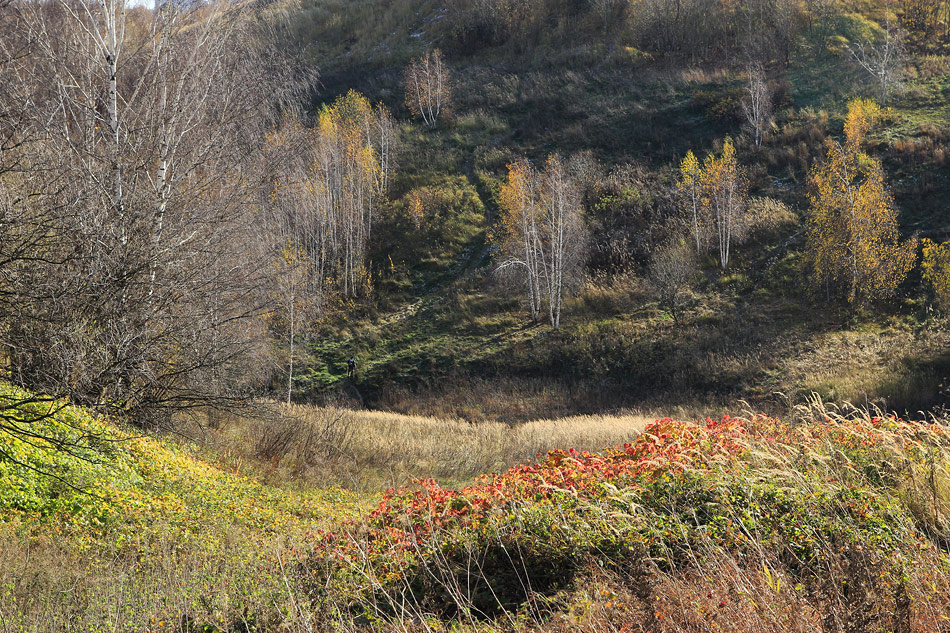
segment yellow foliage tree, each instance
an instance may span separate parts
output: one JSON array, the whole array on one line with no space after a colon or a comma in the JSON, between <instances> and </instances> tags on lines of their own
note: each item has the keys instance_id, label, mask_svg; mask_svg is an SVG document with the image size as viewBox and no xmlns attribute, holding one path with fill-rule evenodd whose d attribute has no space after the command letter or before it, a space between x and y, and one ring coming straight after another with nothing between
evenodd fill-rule
<instances>
[{"instance_id":1,"label":"yellow foliage tree","mask_svg":"<svg viewBox=\"0 0 950 633\"><path fill-rule=\"evenodd\" d=\"M826 288L830 292L834 289L843 293L852 312L871 301L891 296L915 264L917 239L900 240L896 207L884 184L884 173L880 162L860 150L860 143L879 111L863 100L854 100L850 106L845 128L847 140L843 146L833 141L828 141L826 160L814 168L811 175L814 191L810 197L811 213L807 223L807 254L815 283Z\"/></svg>"},{"instance_id":2,"label":"yellow foliage tree","mask_svg":"<svg viewBox=\"0 0 950 633\"><path fill-rule=\"evenodd\" d=\"M680 179L677 184L677 189L684 200L688 215L691 215L695 242L697 253L702 250L700 213L702 196L702 168L694 153L690 149L680 165Z\"/></svg>"},{"instance_id":3,"label":"yellow foliage tree","mask_svg":"<svg viewBox=\"0 0 950 633\"><path fill-rule=\"evenodd\" d=\"M922 258L921 267L923 280L930 288L933 293L935 301L940 308L945 311L950 309L950 243L939 244L925 238L922 242Z\"/></svg>"},{"instance_id":4,"label":"yellow foliage tree","mask_svg":"<svg viewBox=\"0 0 950 633\"><path fill-rule=\"evenodd\" d=\"M731 139L726 138L720 157L710 154L704 162L702 177L705 211L718 239L721 269L725 270L729 262L732 243L742 238L747 230L746 213L748 206L748 182L738 162L734 146Z\"/></svg>"},{"instance_id":5,"label":"yellow foliage tree","mask_svg":"<svg viewBox=\"0 0 950 633\"><path fill-rule=\"evenodd\" d=\"M351 91L320 110L315 127L312 131L290 120L270 137L269 151L278 152L280 172L276 177L272 202L283 231L299 234L296 238L314 260L317 271L314 291L323 292L323 282L329 279L341 290L344 297L354 297L369 290L369 280L365 258L375 219L387 191L395 138L395 127L388 110L381 105L374 106L361 94Z\"/></svg>"},{"instance_id":6,"label":"yellow foliage tree","mask_svg":"<svg viewBox=\"0 0 950 633\"><path fill-rule=\"evenodd\" d=\"M677 184L677 189L681 196L686 215L691 216L697 253L701 253L708 247L710 235L715 235L718 242L720 265L723 270L727 268L733 244L739 242L747 233L748 181L738 161L732 139L726 138L720 155L709 154L701 165L691 150L680 163L680 179Z\"/></svg>"},{"instance_id":7,"label":"yellow foliage tree","mask_svg":"<svg viewBox=\"0 0 950 633\"><path fill-rule=\"evenodd\" d=\"M880 119L883 113L879 105L868 99L856 98L849 102L844 128L846 144L856 150L863 141L867 133Z\"/></svg>"}]
</instances>

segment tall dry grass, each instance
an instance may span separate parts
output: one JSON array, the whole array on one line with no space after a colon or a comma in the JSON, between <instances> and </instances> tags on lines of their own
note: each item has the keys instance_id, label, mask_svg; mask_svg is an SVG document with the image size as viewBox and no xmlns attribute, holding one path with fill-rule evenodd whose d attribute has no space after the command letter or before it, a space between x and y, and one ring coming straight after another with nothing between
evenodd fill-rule
<instances>
[{"instance_id":1,"label":"tall dry grass","mask_svg":"<svg viewBox=\"0 0 950 633\"><path fill-rule=\"evenodd\" d=\"M462 483L481 473L497 472L511 466L535 460L537 455L558 447L594 451L631 441L655 418L635 412L615 415L591 415L539 420L511 425L498 422L468 422L462 420L301 405L273 404L250 417L226 419L204 437L209 447L232 468L252 471L273 483L292 482L316 485L337 484L359 490L372 490L401 485L417 478L434 478L446 485Z\"/></svg>"}]
</instances>

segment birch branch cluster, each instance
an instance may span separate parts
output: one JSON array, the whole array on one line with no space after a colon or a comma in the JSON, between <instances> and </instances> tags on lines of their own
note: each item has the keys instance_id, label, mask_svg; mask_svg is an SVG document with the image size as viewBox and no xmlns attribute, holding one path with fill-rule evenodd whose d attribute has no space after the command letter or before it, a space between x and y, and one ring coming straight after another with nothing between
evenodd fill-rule
<instances>
[{"instance_id":1,"label":"birch branch cluster","mask_svg":"<svg viewBox=\"0 0 950 633\"><path fill-rule=\"evenodd\" d=\"M3 369L9 378L30 388L127 413L144 422L159 422L180 409L228 404L251 392L263 377L254 368L266 367L266 333L261 315L268 311L267 237L260 229L264 142L267 129L311 88L311 77L294 69L291 60L274 49L271 28L279 18L239 2L160 2L154 10L129 6L125 0L26 0L9 4L0 18L0 329Z\"/></svg>"}]
</instances>

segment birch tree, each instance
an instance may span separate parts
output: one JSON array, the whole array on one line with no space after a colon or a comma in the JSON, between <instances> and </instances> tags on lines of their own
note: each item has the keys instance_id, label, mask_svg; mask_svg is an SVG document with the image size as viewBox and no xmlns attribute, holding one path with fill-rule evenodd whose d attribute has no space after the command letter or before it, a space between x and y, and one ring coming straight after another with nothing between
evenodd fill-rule
<instances>
[{"instance_id":1,"label":"birch tree","mask_svg":"<svg viewBox=\"0 0 950 633\"><path fill-rule=\"evenodd\" d=\"M321 110L314 127L310 128L291 118L285 119L279 129L269 135L266 149L271 164L278 166L270 177L272 182L269 198L264 205L269 214L267 222L273 235L270 259L278 263L277 269L285 271L295 270L300 278L292 284L306 299L314 314L320 315L331 296L354 297L368 290L367 251L373 225L388 188L396 142L395 125L388 110L382 104L373 108L361 94L351 92ZM286 255L288 247L295 254L292 267ZM275 321L282 323L290 317L283 315ZM291 305L282 299L280 306ZM277 285L287 285L282 279Z\"/></svg>"},{"instance_id":2,"label":"birch tree","mask_svg":"<svg viewBox=\"0 0 950 633\"><path fill-rule=\"evenodd\" d=\"M813 192L810 196L811 210L807 223L806 250L815 285L826 288L829 295L834 292L843 294L851 312L875 300L891 296L913 267L916 260L917 237L901 241L896 207L884 183L884 172L881 163L861 150L862 139L870 124L869 120L878 111L873 103L856 100L850 103L844 144L828 140L825 162L814 167L811 174Z\"/></svg>"},{"instance_id":3,"label":"birch tree","mask_svg":"<svg viewBox=\"0 0 950 633\"><path fill-rule=\"evenodd\" d=\"M747 73L748 77L741 100L742 109L748 126L751 131L755 147L760 148L762 141L767 130L772 121L772 95L763 70L760 65L751 65Z\"/></svg>"},{"instance_id":4,"label":"birch tree","mask_svg":"<svg viewBox=\"0 0 950 633\"><path fill-rule=\"evenodd\" d=\"M692 229L697 254L703 252L703 235L705 227L705 220L701 218L703 199L702 167L692 150L689 150L680 165L680 179L677 183L677 189L685 206L686 214L692 219Z\"/></svg>"},{"instance_id":5,"label":"birch tree","mask_svg":"<svg viewBox=\"0 0 950 633\"><path fill-rule=\"evenodd\" d=\"M540 172L523 158L509 166L508 182L502 186L500 201L502 215L498 241L504 260L496 267L499 272L519 270L524 276L532 318L537 319L546 304L550 324L555 329L559 329L564 295L580 280L586 253L586 234L581 215L579 191L569 165L557 154L548 157L544 170Z\"/></svg>"},{"instance_id":6,"label":"birch tree","mask_svg":"<svg viewBox=\"0 0 950 633\"><path fill-rule=\"evenodd\" d=\"M540 202L538 198L537 185L537 176L533 166L525 158L508 165L508 178L506 183L502 185L500 193L500 205L503 211L501 219L501 246L506 259L498 266L498 271L503 272L518 267L523 273L527 290L531 319L537 322L542 308L542 290L543 280Z\"/></svg>"},{"instance_id":7,"label":"birch tree","mask_svg":"<svg viewBox=\"0 0 950 633\"><path fill-rule=\"evenodd\" d=\"M544 233L542 243L547 246L541 250L542 262L546 284L546 296L551 325L555 329L559 329L563 297L567 288L576 278L580 271L586 246L580 211L580 193L573 176L560 156L555 154L549 157L540 178L541 197Z\"/></svg>"},{"instance_id":8,"label":"birch tree","mask_svg":"<svg viewBox=\"0 0 950 633\"><path fill-rule=\"evenodd\" d=\"M412 60L405 72L405 103L414 117L421 118L426 125L431 128L437 127L439 119L451 105L452 87L451 75L441 50L436 49L426 53L423 57Z\"/></svg>"},{"instance_id":9,"label":"birch tree","mask_svg":"<svg viewBox=\"0 0 950 633\"><path fill-rule=\"evenodd\" d=\"M166 418L168 409L229 402L250 386L247 359L263 350L261 318L266 309L265 279L255 232L258 194L264 187L259 150L277 111L299 98L307 83L292 80L289 60L271 47L266 20L245 3L162 3L155 10L131 9L121 0L58 0L12 4L17 29L4 32L3 47L19 41L31 44L3 68L15 88L0 93L3 111L19 111L13 183L29 183L30 195L13 197L21 217L44 217L49 224L42 255L29 266L10 272L14 297L33 297L6 314L2 339L11 374L26 386L72 397L75 401L118 409L143 420Z\"/></svg>"},{"instance_id":10,"label":"birch tree","mask_svg":"<svg viewBox=\"0 0 950 633\"><path fill-rule=\"evenodd\" d=\"M309 215L308 225L311 236L310 253L324 262L324 269L340 286L344 296L353 297L365 291L368 281L366 265L366 251L372 235L373 224L386 191L393 167L394 125L388 111L382 106L372 107L367 99L352 91L321 110L316 127L310 138L312 162L305 187L310 199L303 207Z\"/></svg>"},{"instance_id":11,"label":"birch tree","mask_svg":"<svg viewBox=\"0 0 950 633\"><path fill-rule=\"evenodd\" d=\"M732 245L743 237L746 227L746 212L748 208L748 184L742 169L739 165L732 142L727 137L720 157L710 154L704 162L702 173L703 206L705 219L710 223L718 242L720 267L724 270L728 267Z\"/></svg>"},{"instance_id":12,"label":"birch tree","mask_svg":"<svg viewBox=\"0 0 950 633\"><path fill-rule=\"evenodd\" d=\"M269 164L274 166L269 193L262 206L267 210L268 258L275 275L273 282L274 305L267 317L275 336L286 342L287 358L286 398L292 398L295 357L299 336L307 324L325 312L326 306L334 297L352 298L368 290L367 250L374 221L386 193L393 168L396 143L395 124L388 110L382 105L372 106L364 96L352 91L320 110L314 126L309 128L293 117L285 117L278 129L269 134L265 148Z\"/></svg>"}]
</instances>

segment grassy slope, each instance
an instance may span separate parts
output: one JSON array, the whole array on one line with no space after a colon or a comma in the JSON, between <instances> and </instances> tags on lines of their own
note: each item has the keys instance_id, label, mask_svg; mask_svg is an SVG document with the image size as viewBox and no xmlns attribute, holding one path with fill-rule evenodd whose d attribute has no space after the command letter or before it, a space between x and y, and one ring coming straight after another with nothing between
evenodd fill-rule
<instances>
[{"instance_id":1,"label":"grassy slope","mask_svg":"<svg viewBox=\"0 0 950 633\"><path fill-rule=\"evenodd\" d=\"M405 484L417 477L437 477L445 484L462 483L483 472L505 469L562 444L593 449L633 439L648 421L637 416L539 421L513 429L501 424L471 425L462 421L295 407L280 409L281 415L247 419L218 416L215 429L205 429L201 446L178 438L152 438L63 402L41 402L16 406L27 394L0 382L0 402L4 415L0 432L0 631L186 631L307 630L322 620L316 607L326 596L308 596L299 576L301 560L311 554L320 531L337 529L389 485ZM332 485L337 481L365 493L356 494ZM7 432L18 427L30 437Z\"/></svg>"},{"instance_id":2,"label":"grassy slope","mask_svg":"<svg viewBox=\"0 0 950 633\"><path fill-rule=\"evenodd\" d=\"M0 432L0 606L3 630L75 631L124 630L185 626L188 621L225 628L237 625L237 619L281 612L292 618L279 560L294 561L293 546L301 543L309 531L336 523L356 508L356 497L339 489L299 492L270 487L238 474L223 471L195 454L195 447L176 446L136 434L74 407L48 402L16 409L12 422L41 438L55 438L66 451L42 439L24 440ZM23 395L3 384L0 393L4 403ZM51 410L56 414L36 423L31 421Z\"/></svg>"},{"instance_id":3,"label":"grassy slope","mask_svg":"<svg viewBox=\"0 0 950 633\"><path fill-rule=\"evenodd\" d=\"M0 626L14 631L329 631L333 630L608 631L788 631L858 622L860 630L940 631L949 620L950 562L947 558L950 494L947 427L837 415L816 407L789 424L759 417L693 424L662 420L645 428L643 418L574 418L515 427L352 412L338 445L364 468L411 467L416 475L440 474L458 482L485 468L503 469L553 445L594 447L626 440L629 444L597 453L555 450L538 463L480 477L455 491L430 479L385 494L375 511L357 516L358 497L335 489L306 492L268 486L217 468L183 447L140 436L69 406L29 428L73 447L70 454L38 442L26 444L0 433L0 508ZM297 408L285 411L297 428L330 413ZM14 414L21 424L48 410L33 408ZM83 493L29 467L55 473ZM213 447L231 453L242 451L233 443ZM4 386L4 398L21 395ZM244 427L240 440L254 442Z\"/></svg>"},{"instance_id":4,"label":"grassy slope","mask_svg":"<svg viewBox=\"0 0 950 633\"><path fill-rule=\"evenodd\" d=\"M528 322L518 300L506 298L489 273L483 234L497 213L495 194L511 158L524 155L539 161L549 152L591 151L605 169L633 160L650 176L635 193L647 200L673 183L673 168L688 148L702 154L725 135L742 136L737 116L716 114L720 103L734 101L742 77L734 67L680 68L665 61L653 62L626 49L621 35L604 41L597 33L579 32L572 46L483 49L474 54L451 50L451 38L432 3L389 3L379 18L369 19L374 2L354 3L345 24L315 22L301 28L314 33L327 99L351 87L387 102L400 118L409 118L400 101L399 71L406 61L431 44L447 46L458 84L454 118L434 132L407 124L391 214L374 258L379 284L378 304L366 314L351 312L316 333L311 372L298 381L300 396L315 395L330 385L356 395L343 379L346 358L356 354L361 370L358 391L368 405L478 419L521 419L631 407L686 406L698 413L745 398L765 408L785 406L781 393L795 401L815 390L829 399L875 402L910 412L944 402L939 377L950 361L943 353L943 324L931 320L916 280L910 280L895 302L851 325L844 314L801 289L801 225L787 225L740 248L728 274L719 276L712 261L683 325L675 328L638 281L593 283L568 305L564 330L556 335ZM788 95L778 112L777 129L760 152L742 144L741 160L750 167L754 193L784 200L802 218L807 208L805 176L829 134L839 134L846 100L872 89L843 55L816 47L819 37L807 34L788 68L773 69ZM942 203L950 193L947 57L912 59L907 91L895 101L889 127L872 138L872 151L884 159L906 232L919 231L938 240L947 236ZM406 195L414 189L452 181L456 190L478 195L482 204L462 213L457 206L430 220L434 225L465 216L453 229L417 231L402 218ZM833 26L844 34L863 26L862 19L850 17ZM307 11L335 13L330 3L318 2ZM824 364L803 368L802 355Z\"/></svg>"}]
</instances>

